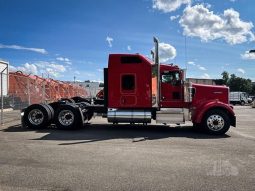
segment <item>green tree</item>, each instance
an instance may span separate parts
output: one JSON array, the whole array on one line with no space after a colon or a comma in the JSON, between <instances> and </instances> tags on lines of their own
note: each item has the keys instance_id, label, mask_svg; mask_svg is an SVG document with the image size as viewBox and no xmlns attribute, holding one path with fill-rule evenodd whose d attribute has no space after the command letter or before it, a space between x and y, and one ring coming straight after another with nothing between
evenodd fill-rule
<instances>
[{"instance_id":1,"label":"green tree","mask_svg":"<svg viewBox=\"0 0 255 191\"><path fill-rule=\"evenodd\" d=\"M222 75L223 84L227 85L229 80L229 73L225 71L223 71L221 75Z\"/></svg>"},{"instance_id":2,"label":"green tree","mask_svg":"<svg viewBox=\"0 0 255 191\"><path fill-rule=\"evenodd\" d=\"M229 86L231 92L232 91L239 91L246 92L250 94L254 94L255 92L255 85L253 85L251 80L250 79L246 79L244 78L238 77L234 74L229 74L228 72L224 71L223 71L221 75L222 75L222 79L219 79L215 80L215 83L218 85L225 85Z\"/></svg>"},{"instance_id":3,"label":"green tree","mask_svg":"<svg viewBox=\"0 0 255 191\"><path fill-rule=\"evenodd\" d=\"M233 74L231 74L230 78L227 84L230 88L230 91L241 91L243 92L252 93L252 81L250 79L240 78L242 77L237 77Z\"/></svg>"},{"instance_id":4,"label":"green tree","mask_svg":"<svg viewBox=\"0 0 255 191\"><path fill-rule=\"evenodd\" d=\"M229 73L225 71L223 71L221 75L222 77L222 79L215 79L214 81L216 85L228 85L229 77Z\"/></svg>"}]
</instances>

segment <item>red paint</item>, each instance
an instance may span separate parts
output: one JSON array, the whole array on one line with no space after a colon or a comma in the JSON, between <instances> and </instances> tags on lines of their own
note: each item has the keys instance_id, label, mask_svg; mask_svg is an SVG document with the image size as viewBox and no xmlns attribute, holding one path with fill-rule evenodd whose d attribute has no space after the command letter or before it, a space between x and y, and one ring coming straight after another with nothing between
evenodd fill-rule
<instances>
[{"instance_id":1,"label":"red paint","mask_svg":"<svg viewBox=\"0 0 255 191\"><path fill-rule=\"evenodd\" d=\"M152 76L153 62L139 54L109 54L108 73L108 107L111 108L130 108L128 109L145 108L149 109L152 108L152 96L156 95L157 85L156 77ZM228 95L229 89L224 86L216 86L210 85L192 84L192 87L195 88L195 93L191 103L184 102L184 75L182 71L178 66L170 64L171 65L161 64L160 67L160 74L161 80L160 87L161 91L160 96L160 104L159 108L187 108L192 110L192 122L200 123L204 115L209 109L216 108L221 108L229 113L227 114L234 116L233 108L229 105L228 100L229 100ZM135 57L140 59L140 63L130 63L126 64L122 63L122 57ZM127 76L126 75L135 77L130 79L126 85L133 87L130 89L123 89L123 76ZM172 83L173 80L164 80L166 79L170 79L172 73L176 73L179 78L177 83Z\"/></svg>"},{"instance_id":2,"label":"red paint","mask_svg":"<svg viewBox=\"0 0 255 191\"><path fill-rule=\"evenodd\" d=\"M125 54L109 54L108 73L108 99L109 97L108 104L109 108L151 108L152 106L151 94L152 90L151 83L152 76L151 72L152 68L152 63L146 58L141 55L137 54L133 55ZM135 88L132 90L122 90L122 75L131 75L135 76ZM121 63L121 57L132 57L138 57L141 61L141 63Z\"/></svg>"},{"instance_id":3,"label":"red paint","mask_svg":"<svg viewBox=\"0 0 255 191\"><path fill-rule=\"evenodd\" d=\"M195 94L191 105L192 111L193 109L192 121L197 123L201 122L202 118L206 111L213 108L221 108L228 111L230 114L234 115L233 109L228 103L229 98L228 97L229 88L225 86L216 86L208 85L196 84L192 84L192 85L195 89Z\"/></svg>"},{"instance_id":4,"label":"red paint","mask_svg":"<svg viewBox=\"0 0 255 191\"><path fill-rule=\"evenodd\" d=\"M160 64L161 80L161 87L160 85L161 93L161 99L160 106L163 108L177 108L184 107L184 99L183 93L184 95L184 89L182 83L183 76L181 71L178 66L174 65L168 65L162 64L161 66ZM172 81L168 82L164 82L163 77L163 76L167 76L172 74L178 74L179 78L178 80L177 78L173 84Z\"/></svg>"}]
</instances>

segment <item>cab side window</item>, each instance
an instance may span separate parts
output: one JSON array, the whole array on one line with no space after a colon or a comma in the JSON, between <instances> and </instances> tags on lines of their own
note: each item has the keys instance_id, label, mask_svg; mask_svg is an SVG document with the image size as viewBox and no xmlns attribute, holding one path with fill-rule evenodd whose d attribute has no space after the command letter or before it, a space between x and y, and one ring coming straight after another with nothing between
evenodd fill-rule
<instances>
[{"instance_id":1,"label":"cab side window","mask_svg":"<svg viewBox=\"0 0 255 191\"><path fill-rule=\"evenodd\" d=\"M161 82L164 83L168 83L174 86L179 85L180 83L180 73L178 72L164 72L161 76Z\"/></svg>"}]
</instances>

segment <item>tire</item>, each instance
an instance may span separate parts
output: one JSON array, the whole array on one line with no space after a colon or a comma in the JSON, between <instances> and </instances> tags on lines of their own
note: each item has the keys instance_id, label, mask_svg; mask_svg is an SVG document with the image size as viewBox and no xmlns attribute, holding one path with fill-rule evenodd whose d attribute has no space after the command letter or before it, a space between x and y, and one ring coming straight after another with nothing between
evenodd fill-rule
<instances>
[{"instance_id":1,"label":"tire","mask_svg":"<svg viewBox=\"0 0 255 191\"><path fill-rule=\"evenodd\" d=\"M49 108L44 104L34 104L32 105L31 105L25 109L23 118L22 120L25 126L29 128L38 129L47 127L52 119L52 116Z\"/></svg>"},{"instance_id":2,"label":"tire","mask_svg":"<svg viewBox=\"0 0 255 191\"><path fill-rule=\"evenodd\" d=\"M46 108L47 106L49 110L51 115L51 118L49 122L51 124L53 122L54 116L54 109L50 106L52 105L46 104L45 103Z\"/></svg>"},{"instance_id":3,"label":"tire","mask_svg":"<svg viewBox=\"0 0 255 191\"><path fill-rule=\"evenodd\" d=\"M224 111L216 109L214 109L209 111L205 114L205 115L202 121L202 128L208 133L214 135L222 135L226 133L229 130L230 126L230 120L228 115Z\"/></svg>"},{"instance_id":4,"label":"tire","mask_svg":"<svg viewBox=\"0 0 255 191\"><path fill-rule=\"evenodd\" d=\"M246 104L244 103L246 102L242 101L239 103L243 106Z\"/></svg>"},{"instance_id":5,"label":"tire","mask_svg":"<svg viewBox=\"0 0 255 191\"><path fill-rule=\"evenodd\" d=\"M59 108L56 110L54 120L55 123L57 128L65 130L73 130L81 127L83 124L84 119L80 109L78 106L71 104L62 104L64 105L59 105Z\"/></svg>"},{"instance_id":6,"label":"tire","mask_svg":"<svg viewBox=\"0 0 255 191\"><path fill-rule=\"evenodd\" d=\"M58 102L53 102L47 105L50 105L53 109L55 112L61 104L65 104L66 103Z\"/></svg>"}]
</instances>

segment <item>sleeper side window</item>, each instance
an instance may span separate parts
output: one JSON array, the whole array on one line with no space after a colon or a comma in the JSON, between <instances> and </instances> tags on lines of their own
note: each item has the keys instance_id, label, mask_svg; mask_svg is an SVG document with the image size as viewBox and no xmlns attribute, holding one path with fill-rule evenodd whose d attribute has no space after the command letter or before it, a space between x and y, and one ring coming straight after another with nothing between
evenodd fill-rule
<instances>
[{"instance_id":1,"label":"sleeper side window","mask_svg":"<svg viewBox=\"0 0 255 191\"><path fill-rule=\"evenodd\" d=\"M134 91L135 89L135 75L129 74L125 75L123 75L121 79L121 85L122 91Z\"/></svg>"}]
</instances>

